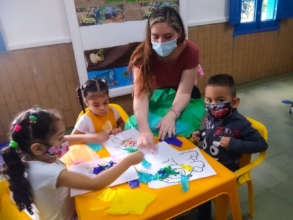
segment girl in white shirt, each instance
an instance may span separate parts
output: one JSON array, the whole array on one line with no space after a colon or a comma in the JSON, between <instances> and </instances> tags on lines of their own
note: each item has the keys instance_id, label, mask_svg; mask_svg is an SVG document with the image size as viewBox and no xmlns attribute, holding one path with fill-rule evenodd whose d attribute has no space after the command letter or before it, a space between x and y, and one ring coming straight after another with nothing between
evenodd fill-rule
<instances>
[{"instance_id":1,"label":"girl in white shirt","mask_svg":"<svg viewBox=\"0 0 293 220\"><path fill-rule=\"evenodd\" d=\"M132 165L139 163L143 158L143 154L139 151L128 156L119 163L111 168L100 173L94 178L90 178L86 176L66 170L64 164L57 159L57 155L60 156L68 150L68 144L64 144L66 139L70 142L72 138L64 136L65 127L59 113L38 108L34 108L25 111L19 114L12 123L10 134L10 145L1 151L4 161L4 174L8 180L10 189L13 194L13 199L20 210L26 209L31 214L33 214L32 203L36 204L39 212L40 219L49 220L68 220L73 218L74 210L74 205L69 193L69 187L92 190L98 190L110 184Z\"/></svg>"},{"instance_id":2,"label":"girl in white shirt","mask_svg":"<svg viewBox=\"0 0 293 220\"><path fill-rule=\"evenodd\" d=\"M94 143L101 144L109 138L109 134L115 134L123 130L124 126L124 123L119 114L116 110L109 105L109 94L107 82L103 79L96 78L88 80L77 90L80 103L84 114L79 117L72 132L73 136L77 134L81 136L84 135L83 142L94 142L90 139L87 139L86 135L95 134L96 140L95 138ZM87 107L85 110L85 105Z\"/></svg>"}]
</instances>

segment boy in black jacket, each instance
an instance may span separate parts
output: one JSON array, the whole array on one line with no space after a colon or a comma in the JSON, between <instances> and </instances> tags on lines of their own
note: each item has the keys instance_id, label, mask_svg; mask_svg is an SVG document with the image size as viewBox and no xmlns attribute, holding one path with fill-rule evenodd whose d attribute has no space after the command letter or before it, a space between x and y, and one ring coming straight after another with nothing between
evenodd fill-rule
<instances>
[{"instance_id":1,"label":"boy in black jacket","mask_svg":"<svg viewBox=\"0 0 293 220\"><path fill-rule=\"evenodd\" d=\"M204 130L193 132L192 136L196 144L202 140L201 148L206 152L232 171L239 169L240 158L243 153L253 153L265 151L268 147L267 143L259 133L253 128L248 120L237 111L240 100L236 95L236 91L233 78L232 76L225 74L219 74L211 77L208 81L205 91L205 102L207 113L207 115L204 119ZM199 207L200 213L199 219L203 220L203 219L207 220L211 219L211 209L210 202L208 202Z\"/></svg>"}]
</instances>

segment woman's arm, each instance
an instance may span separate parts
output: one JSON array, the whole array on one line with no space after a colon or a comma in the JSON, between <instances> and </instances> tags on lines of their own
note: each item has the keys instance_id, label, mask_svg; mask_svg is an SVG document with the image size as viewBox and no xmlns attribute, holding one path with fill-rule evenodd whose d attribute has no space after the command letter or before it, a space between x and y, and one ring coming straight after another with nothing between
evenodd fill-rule
<instances>
[{"instance_id":1,"label":"woman's arm","mask_svg":"<svg viewBox=\"0 0 293 220\"><path fill-rule=\"evenodd\" d=\"M81 174L73 172L67 171L66 169L62 171L61 172L58 178L56 186L58 187L63 186L73 188L92 190L96 190L101 189L110 184L115 180L132 165L136 164L142 161L144 156L142 152L138 151L129 155L116 165L115 165L109 169L104 171L99 174L94 178L91 178Z\"/></svg>"},{"instance_id":2,"label":"woman's arm","mask_svg":"<svg viewBox=\"0 0 293 220\"><path fill-rule=\"evenodd\" d=\"M196 68L185 70L183 71L178 88L175 98L172 105L172 109L178 115L175 117L178 117L187 105L189 103L193 86L197 72L197 68L195 67Z\"/></svg>"},{"instance_id":3,"label":"woman's arm","mask_svg":"<svg viewBox=\"0 0 293 220\"><path fill-rule=\"evenodd\" d=\"M175 124L176 118L178 118L188 103L189 103L194 82L196 74L197 68L195 67L196 68L185 70L183 71L175 97L173 102L172 107L169 111L163 118L160 122L157 127L161 130L159 130L159 136L158 134L159 139L164 140L168 133L168 137L172 137L171 136L176 134L175 128Z\"/></svg>"},{"instance_id":4,"label":"woman's arm","mask_svg":"<svg viewBox=\"0 0 293 220\"><path fill-rule=\"evenodd\" d=\"M138 80L139 69L136 67L134 67L132 71L133 71L134 85L134 95L133 106L134 114L135 114L139 129L139 131L143 132L146 131L150 130L148 123L148 118L147 120L148 113L148 109L149 105L148 100L148 96L147 92L144 91L139 93L139 91L138 91L140 87L138 84Z\"/></svg>"},{"instance_id":5,"label":"woman's arm","mask_svg":"<svg viewBox=\"0 0 293 220\"><path fill-rule=\"evenodd\" d=\"M153 148L154 146L154 138L152 133L149 127L148 120L148 111L149 105L148 94L147 92L143 92L139 93L139 89L138 80L139 69L135 66L132 70L134 78L134 93L133 106L134 114L136 118L140 135L137 141L137 143L138 147L142 147Z\"/></svg>"}]
</instances>

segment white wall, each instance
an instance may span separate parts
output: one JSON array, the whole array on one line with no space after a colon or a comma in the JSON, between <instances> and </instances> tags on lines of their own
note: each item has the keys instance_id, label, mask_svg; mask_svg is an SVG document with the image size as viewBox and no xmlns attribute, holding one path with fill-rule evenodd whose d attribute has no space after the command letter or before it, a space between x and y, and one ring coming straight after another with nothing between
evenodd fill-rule
<instances>
[{"instance_id":1,"label":"white wall","mask_svg":"<svg viewBox=\"0 0 293 220\"><path fill-rule=\"evenodd\" d=\"M68 24L66 18L63 0L0 0L0 20L2 24L8 50L9 49L17 49L37 46L48 45L67 42L71 41ZM228 0L181 0L181 5L184 3L183 11L186 11L182 15L188 26L192 26L199 25L222 22L227 20L228 10ZM112 24L102 27L98 27L104 31L100 36L100 40L106 39L109 43L111 38L116 39L113 43L113 45L127 42L123 38L117 41L117 35L115 32L117 24ZM138 22L128 22L127 26L133 26L133 30L137 30L136 26L142 27L140 26L144 24L143 20ZM91 37L81 30L82 40L88 42L88 38L95 43ZM135 33L140 40L144 33ZM128 41L136 40L127 38ZM104 47L109 46L107 42ZM74 0L66 0L70 2Z\"/></svg>"},{"instance_id":2,"label":"white wall","mask_svg":"<svg viewBox=\"0 0 293 220\"><path fill-rule=\"evenodd\" d=\"M0 18L6 43L7 49L17 49L38 46L62 43L71 41L64 6L63 0L0 0Z\"/></svg>"},{"instance_id":3,"label":"white wall","mask_svg":"<svg viewBox=\"0 0 293 220\"><path fill-rule=\"evenodd\" d=\"M193 26L209 24L214 23L218 23L227 21L228 17L229 0L188 0L188 26Z\"/></svg>"}]
</instances>

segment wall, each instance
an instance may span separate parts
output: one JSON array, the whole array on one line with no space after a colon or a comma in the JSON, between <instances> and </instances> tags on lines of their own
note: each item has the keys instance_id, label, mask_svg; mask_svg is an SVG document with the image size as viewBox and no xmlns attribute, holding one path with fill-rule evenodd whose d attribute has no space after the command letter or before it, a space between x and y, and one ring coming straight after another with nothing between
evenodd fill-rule
<instances>
[{"instance_id":1,"label":"wall","mask_svg":"<svg viewBox=\"0 0 293 220\"><path fill-rule=\"evenodd\" d=\"M14 49L28 48L38 46L50 45L60 43L71 42L71 39L65 13L65 10L63 0L27 0L23 1L19 0L0 0L0 23L2 23L2 27L4 32L4 36L6 40L7 48L11 50Z\"/></svg>"},{"instance_id":2,"label":"wall","mask_svg":"<svg viewBox=\"0 0 293 220\"><path fill-rule=\"evenodd\" d=\"M282 73L293 71L293 19L292 19L282 21L280 30L276 31L266 32L244 35L233 37L233 29L229 24L225 23L215 24L193 27L189 28L189 39L197 43L200 48L200 62L202 65L206 74L200 81L201 91L210 75L217 73L229 73L233 75L237 83L241 83L255 80L261 78Z\"/></svg>"},{"instance_id":3,"label":"wall","mask_svg":"<svg viewBox=\"0 0 293 220\"><path fill-rule=\"evenodd\" d=\"M18 49L50 45L61 43L70 42L71 38L66 17L64 2L65 0L49 0L51 1L42 0L38 1L34 0L19 1L21 0L0 0L0 22L2 24L8 49ZM226 21L228 14L228 0L181 0L181 11L183 11L182 15L187 25L193 25L215 23ZM100 42L106 41L106 45L108 41L108 36L116 36L115 32L117 25L113 24L109 26L105 27L105 35L100 35ZM130 24L124 24L123 28L127 29L127 27L133 25L138 30L142 27L144 32L144 25L141 25L142 22L130 22ZM124 39L120 37L118 41L122 43L129 42L128 36ZM138 36L134 38L134 42L141 38L141 33L134 33L134 35L138 34ZM88 40L88 34L83 32L80 34L87 35L83 38ZM104 30L102 26L98 27L103 30L103 34ZM114 39L114 45L117 40L118 39ZM111 26L111 30L107 29ZM94 39L90 38L90 42Z\"/></svg>"},{"instance_id":4,"label":"wall","mask_svg":"<svg viewBox=\"0 0 293 220\"><path fill-rule=\"evenodd\" d=\"M186 10L188 14L188 25L191 26L210 24L214 23L218 23L227 21L228 17L228 14L229 0L187 0L187 10Z\"/></svg>"},{"instance_id":5,"label":"wall","mask_svg":"<svg viewBox=\"0 0 293 220\"><path fill-rule=\"evenodd\" d=\"M80 109L75 91L79 84L75 64L72 47L71 43L52 46L42 47L12 51L5 53L0 53L0 139L0 143L6 139L9 123L17 113L33 106L39 106L45 108L53 108L59 110L63 116L67 127L73 126Z\"/></svg>"}]
</instances>

